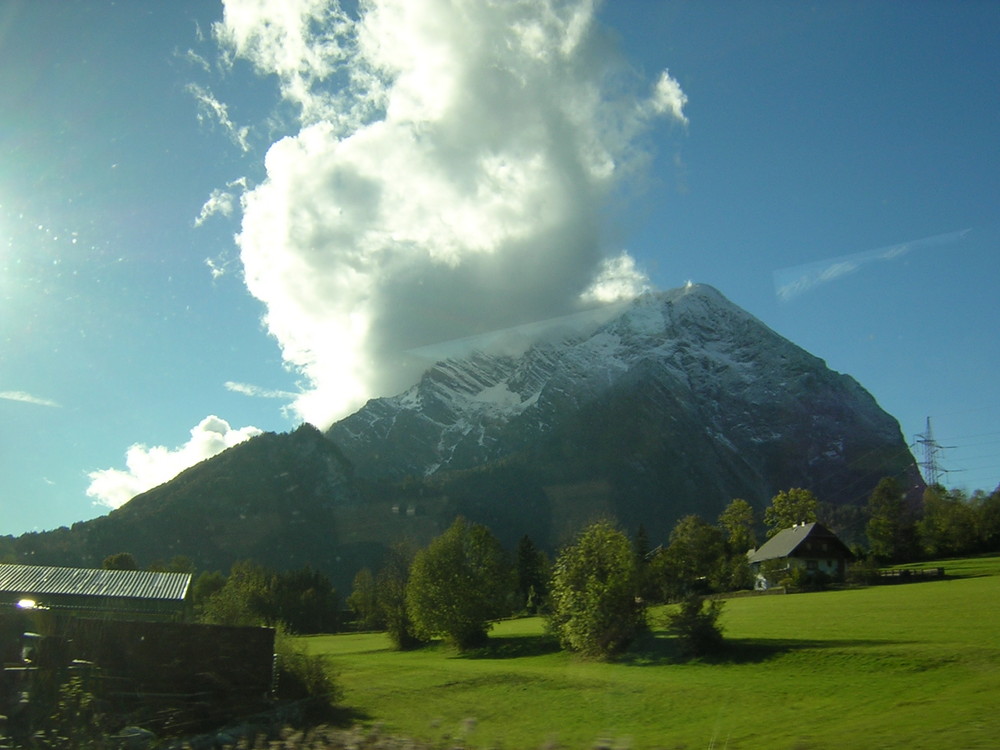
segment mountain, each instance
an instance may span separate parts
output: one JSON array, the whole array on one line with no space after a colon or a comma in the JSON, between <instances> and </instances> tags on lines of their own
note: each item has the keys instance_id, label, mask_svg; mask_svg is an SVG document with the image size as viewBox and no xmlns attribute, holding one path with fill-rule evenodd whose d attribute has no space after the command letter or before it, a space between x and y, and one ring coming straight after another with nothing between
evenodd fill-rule
<instances>
[{"instance_id":1,"label":"mountain","mask_svg":"<svg viewBox=\"0 0 1000 750\"><path fill-rule=\"evenodd\" d=\"M643 524L651 534L665 535L680 516L694 512L712 520L733 497L743 497L761 509L778 490L796 486L811 488L825 503L838 506L863 503L881 476L893 474L913 488L922 484L897 422L852 378L829 370L823 361L787 341L707 285L692 285L639 298L618 316L580 336L537 344L518 354L477 352L437 363L405 394L374 400L327 431L362 478L387 482L415 476L468 511L512 532L521 525L520 513L541 524L551 543L561 542L570 516L613 515L627 525ZM528 504L501 489L506 482L532 498ZM479 476L483 472L503 477L499 488Z\"/></svg>"},{"instance_id":2,"label":"mountain","mask_svg":"<svg viewBox=\"0 0 1000 750\"><path fill-rule=\"evenodd\" d=\"M169 482L137 496L108 515L50 532L28 534L8 542L17 561L43 564L99 567L106 556L117 552L130 551L143 567L181 555L190 558L199 570L228 570L235 560L250 559L279 570L309 565L329 570L336 566L337 546L330 543L337 526L338 509L359 502L351 467L334 445L308 424L288 434L265 433L231 448L182 472Z\"/></svg>"},{"instance_id":3,"label":"mountain","mask_svg":"<svg viewBox=\"0 0 1000 750\"><path fill-rule=\"evenodd\" d=\"M375 399L322 434L308 424L287 435L260 435L196 466L104 517L53 532L0 539L0 555L43 564L98 564L108 554L130 550L143 565L185 554L201 569L227 569L233 561L248 558L281 570L309 564L324 571L344 590L361 565L375 565L387 545L404 537L424 545L459 513L487 525L511 548L525 532L540 546L555 549L591 519L612 517L632 532L641 524L654 544L665 540L677 519L692 512L712 521L734 497L743 497L761 512L776 492L791 487L810 488L826 505L826 519L839 533L861 518L857 510L883 475L893 475L919 493L923 485L897 422L851 377L831 371L823 361L786 340L708 286L692 285L645 296L614 310L610 319L534 333L535 344L512 346L513 337L493 336L488 346L439 361L412 388L397 396Z\"/></svg>"}]
</instances>

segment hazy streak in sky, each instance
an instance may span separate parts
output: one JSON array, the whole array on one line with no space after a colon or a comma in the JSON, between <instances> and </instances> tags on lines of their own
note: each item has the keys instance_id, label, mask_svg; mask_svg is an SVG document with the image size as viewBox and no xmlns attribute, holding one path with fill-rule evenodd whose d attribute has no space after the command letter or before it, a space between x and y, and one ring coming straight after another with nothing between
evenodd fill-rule
<instances>
[{"instance_id":1,"label":"hazy streak in sky","mask_svg":"<svg viewBox=\"0 0 1000 750\"><path fill-rule=\"evenodd\" d=\"M50 399L38 396L22 391L0 391L0 399L48 407L58 408L61 405Z\"/></svg>"},{"instance_id":2,"label":"hazy streak in sky","mask_svg":"<svg viewBox=\"0 0 1000 750\"><path fill-rule=\"evenodd\" d=\"M776 270L773 275L776 294L781 301L789 301L821 285L838 279L855 272L863 266L879 261L891 261L904 256L915 250L957 243L972 231L970 228L957 231L936 235L894 245L852 254L830 258L812 263Z\"/></svg>"}]
</instances>

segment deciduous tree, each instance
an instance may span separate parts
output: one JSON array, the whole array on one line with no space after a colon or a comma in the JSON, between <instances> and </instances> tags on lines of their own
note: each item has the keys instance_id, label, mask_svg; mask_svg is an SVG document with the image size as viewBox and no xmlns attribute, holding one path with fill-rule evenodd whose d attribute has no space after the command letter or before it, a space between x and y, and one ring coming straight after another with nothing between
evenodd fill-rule
<instances>
[{"instance_id":1,"label":"deciduous tree","mask_svg":"<svg viewBox=\"0 0 1000 750\"><path fill-rule=\"evenodd\" d=\"M107 556L102 563L102 569L107 570L132 571L138 570L138 565L133 555L128 552L122 552Z\"/></svg>"},{"instance_id":2,"label":"deciduous tree","mask_svg":"<svg viewBox=\"0 0 1000 750\"><path fill-rule=\"evenodd\" d=\"M268 602L270 583L268 570L250 561L239 561L234 564L223 586L204 602L201 614L203 620L210 623L237 626L257 626L270 623Z\"/></svg>"},{"instance_id":3,"label":"deciduous tree","mask_svg":"<svg viewBox=\"0 0 1000 750\"><path fill-rule=\"evenodd\" d=\"M976 522L976 514L972 506L968 503L964 492L960 490L947 491L942 486L929 486L924 493L923 504L923 516L917 525L920 542L925 554L931 557L965 554L974 550L977 545Z\"/></svg>"},{"instance_id":4,"label":"deciduous tree","mask_svg":"<svg viewBox=\"0 0 1000 750\"><path fill-rule=\"evenodd\" d=\"M406 592L408 610L418 633L426 637L443 635L462 651L483 644L493 622L508 614L513 590L513 570L502 547L485 526L471 523L459 516L449 529L418 553L414 559Z\"/></svg>"},{"instance_id":5,"label":"deciduous tree","mask_svg":"<svg viewBox=\"0 0 1000 750\"><path fill-rule=\"evenodd\" d=\"M416 551L412 546L404 542L398 542L391 547L383 564L376 577L376 594L378 606L384 619L387 633L397 649L408 649L416 647L423 642L417 631L408 610L406 593L411 567Z\"/></svg>"},{"instance_id":6,"label":"deciduous tree","mask_svg":"<svg viewBox=\"0 0 1000 750\"><path fill-rule=\"evenodd\" d=\"M369 568L362 568L354 577L351 593L348 597L346 602L348 606L355 615L358 626L367 630L375 630L385 626L384 618L378 604L375 578Z\"/></svg>"},{"instance_id":7,"label":"deciduous tree","mask_svg":"<svg viewBox=\"0 0 1000 750\"><path fill-rule=\"evenodd\" d=\"M564 647L590 657L604 658L624 649L645 626L645 607L637 596L638 577L634 551L627 537L609 523L598 522L585 529L574 544L560 552L554 567L550 598L552 610L550 625Z\"/></svg>"},{"instance_id":8,"label":"deciduous tree","mask_svg":"<svg viewBox=\"0 0 1000 750\"><path fill-rule=\"evenodd\" d=\"M718 521L724 533L727 553L727 558L724 588L731 590L747 589L753 587L753 579L746 553L757 546L756 525L755 513L750 503L741 498L734 498L719 517Z\"/></svg>"},{"instance_id":9,"label":"deciduous tree","mask_svg":"<svg viewBox=\"0 0 1000 750\"><path fill-rule=\"evenodd\" d=\"M528 536L524 535L519 542L516 554L515 566L518 604L521 609L534 614L545 600L548 590L548 582L550 562L543 551L539 550Z\"/></svg>"},{"instance_id":10,"label":"deciduous tree","mask_svg":"<svg viewBox=\"0 0 1000 750\"><path fill-rule=\"evenodd\" d=\"M339 610L337 594L326 575L309 568L276 573L250 561L241 561L234 564L224 585L204 602L201 615L205 621L224 625L253 625L282 626L292 633L333 632L337 627Z\"/></svg>"},{"instance_id":11,"label":"deciduous tree","mask_svg":"<svg viewBox=\"0 0 1000 750\"><path fill-rule=\"evenodd\" d=\"M673 599L684 596L696 590L724 588L726 579L727 557L723 531L696 515L692 514L680 519L670 534L668 546L658 557L654 564L659 579L664 588L665 599Z\"/></svg>"},{"instance_id":12,"label":"deciduous tree","mask_svg":"<svg viewBox=\"0 0 1000 750\"><path fill-rule=\"evenodd\" d=\"M983 551L990 552L1000 551L1000 488L996 488L989 496L982 493L974 496L977 520L977 534L980 543L980 547Z\"/></svg>"},{"instance_id":13,"label":"deciduous tree","mask_svg":"<svg viewBox=\"0 0 1000 750\"><path fill-rule=\"evenodd\" d=\"M868 502L868 520L866 524L866 533L869 543L869 549L872 556L881 561L900 561L904 548L904 495L897 480L892 477L884 477L872 492Z\"/></svg>"},{"instance_id":14,"label":"deciduous tree","mask_svg":"<svg viewBox=\"0 0 1000 750\"><path fill-rule=\"evenodd\" d=\"M725 534L725 541L732 554L744 554L749 550L755 548L757 544L755 513L750 503L741 498L734 498L719 516L718 521Z\"/></svg>"},{"instance_id":15,"label":"deciduous tree","mask_svg":"<svg viewBox=\"0 0 1000 750\"><path fill-rule=\"evenodd\" d=\"M807 523L816 521L819 501L811 491L800 488L792 488L780 492L772 498L770 506L764 512L764 523L768 527L767 536L770 537L782 530L803 522Z\"/></svg>"}]
</instances>

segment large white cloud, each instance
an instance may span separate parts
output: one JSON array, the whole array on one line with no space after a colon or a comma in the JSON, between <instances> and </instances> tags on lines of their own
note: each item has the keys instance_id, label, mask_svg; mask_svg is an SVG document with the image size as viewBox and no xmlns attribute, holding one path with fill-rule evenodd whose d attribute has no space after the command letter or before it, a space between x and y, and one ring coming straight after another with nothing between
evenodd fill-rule
<instances>
[{"instance_id":1,"label":"large white cloud","mask_svg":"<svg viewBox=\"0 0 1000 750\"><path fill-rule=\"evenodd\" d=\"M90 484L86 492L97 504L113 508L119 507L136 495L170 480L183 470L224 450L261 433L259 429L251 426L234 430L227 421L213 415L205 418L190 431L190 440L182 446L173 449L163 446L131 445L126 454L127 470L111 469L98 470L89 473Z\"/></svg>"},{"instance_id":2,"label":"large white cloud","mask_svg":"<svg viewBox=\"0 0 1000 750\"><path fill-rule=\"evenodd\" d=\"M239 244L248 290L266 305L265 323L280 345L286 362L306 376L310 388L294 402L299 415L322 427L372 397L407 386L416 373L400 353L440 341L564 314L589 301L623 297L642 289L646 281L628 257L605 248L601 225L609 196L648 159L639 138L661 117L684 123L682 88L665 72L652 84L635 76L594 21L595 3L585 0L369 0L354 19L333 0L226 0L224 16L214 33L230 59L245 58L260 72L277 76L283 96L300 114L297 131L273 144L266 155L266 179L243 196Z\"/></svg>"}]
</instances>

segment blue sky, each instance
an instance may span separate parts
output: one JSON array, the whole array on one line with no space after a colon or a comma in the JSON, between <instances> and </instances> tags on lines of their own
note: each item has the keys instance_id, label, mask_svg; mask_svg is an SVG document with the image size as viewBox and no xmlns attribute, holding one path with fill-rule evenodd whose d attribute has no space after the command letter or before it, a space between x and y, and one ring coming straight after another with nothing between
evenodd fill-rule
<instances>
[{"instance_id":1,"label":"blue sky","mask_svg":"<svg viewBox=\"0 0 1000 750\"><path fill-rule=\"evenodd\" d=\"M311 9L315 22L297 26L285 11L283 38L260 32L269 3L8 1L0 7L0 534L48 529L95 517L145 484L259 430L286 431L305 418L323 424L370 396L400 390L413 375L399 358L408 349L570 311L583 294L708 282L770 327L864 384L912 442L931 416L947 485L992 490L1000 481L1000 414L997 282L1000 269L1000 48L1000 5L993 2L845 3L613 1L588 18L586 3L487 4L428 0L376 3L362 26L353 11L288 0L272 8Z\"/></svg>"}]
</instances>

